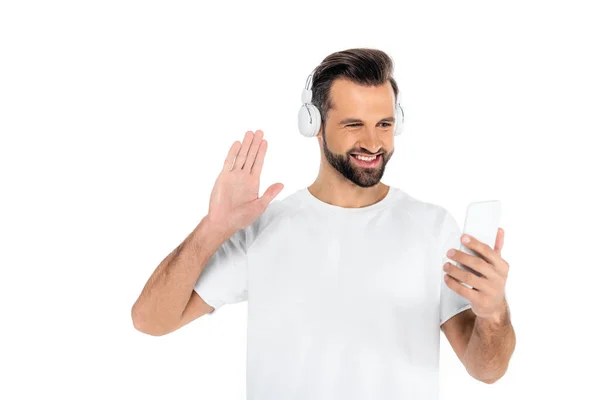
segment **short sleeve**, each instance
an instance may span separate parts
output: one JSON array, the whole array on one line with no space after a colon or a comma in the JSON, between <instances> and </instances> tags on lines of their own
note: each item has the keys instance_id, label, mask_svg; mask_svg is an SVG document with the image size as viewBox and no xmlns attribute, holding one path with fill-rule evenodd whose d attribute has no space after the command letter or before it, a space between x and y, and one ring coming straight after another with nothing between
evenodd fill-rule
<instances>
[{"instance_id":1,"label":"short sleeve","mask_svg":"<svg viewBox=\"0 0 600 400\"><path fill-rule=\"evenodd\" d=\"M194 289L205 302L216 310L225 304L232 304L247 300L247 275L246 262L247 228L238 231L223 243L211 257L207 262L195 284Z\"/></svg>"},{"instance_id":2,"label":"short sleeve","mask_svg":"<svg viewBox=\"0 0 600 400\"><path fill-rule=\"evenodd\" d=\"M248 300L248 293L247 284L248 280L247 259L248 250L260 234L283 209L282 201L273 199L264 212L252 224L238 231L223 243L207 262L194 286L194 291L208 304L216 310L207 315L214 314L222 305L237 303Z\"/></svg>"},{"instance_id":3,"label":"short sleeve","mask_svg":"<svg viewBox=\"0 0 600 400\"><path fill-rule=\"evenodd\" d=\"M448 258L446 252L451 248L459 249L460 245L460 238L462 232L453 216L446 210L444 210L440 235L440 254L439 259L441 260L439 266L441 273L440 316L440 326L453 316L471 307L470 301L449 288L443 277L446 273L442 268L443 264L449 261L456 266L455 261Z\"/></svg>"}]
</instances>

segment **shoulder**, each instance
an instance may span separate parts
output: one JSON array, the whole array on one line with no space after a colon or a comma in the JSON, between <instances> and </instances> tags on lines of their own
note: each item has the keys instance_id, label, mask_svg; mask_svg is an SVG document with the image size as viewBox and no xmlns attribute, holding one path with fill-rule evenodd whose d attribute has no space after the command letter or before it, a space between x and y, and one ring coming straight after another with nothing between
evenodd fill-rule
<instances>
[{"instance_id":1,"label":"shoulder","mask_svg":"<svg viewBox=\"0 0 600 400\"><path fill-rule=\"evenodd\" d=\"M261 216L260 220L263 227L271 223L276 220L283 218L295 213L304 208L305 204L302 190L296 190L296 191L280 199L274 199L267 207L265 211Z\"/></svg>"},{"instance_id":2,"label":"shoulder","mask_svg":"<svg viewBox=\"0 0 600 400\"><path fill-rule=\"evenodd\" d=\"M246 241L248 248L260 236L266 231L277 225L280 220L287 218L302 209L302 201L299 190L281 199L275 199L270 202L265 210L251 225L246 228Z\"/></svg>"},{"instance_id":3,"label":"shoulder","mask_svg":"<svg viewBox=\"0 0 600 400\"><path fill-rule=\"evenodd\" d=\"M426 201L416 197L398 188L394 188L397 193L397 201L394 205L399 211L405 213L418 224L428 231L434 236L439 236L445 228L453 225L454 219L451 213L443 206L437 203Z\"/></svg>"}]
</instances>

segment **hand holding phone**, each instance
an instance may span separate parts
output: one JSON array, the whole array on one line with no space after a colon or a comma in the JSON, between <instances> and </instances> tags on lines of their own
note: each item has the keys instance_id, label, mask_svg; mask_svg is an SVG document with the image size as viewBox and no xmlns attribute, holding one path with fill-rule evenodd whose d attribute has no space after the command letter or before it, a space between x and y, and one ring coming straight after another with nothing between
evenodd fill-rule
<instances>
[{"instance_id":1,"label":"hand holding phone","mask_svg":"<svg viewBox=\"0 0 600 400\"><path fill-rule=\"evenodd\" d=\"M468 205L463 230L463 234L469 235L493 248L494 248L496 238L499 226L501 213L501 204L499 200L490 200L486 201L473 202ZM460 251L475 256L480 257L482 256L467 247L461 242ZM467 266L457 262L457 266L462 269L473 273L479 277L483 276L480 273ZM467 283L461 282L465 286L472 289Z\"/></svg>"}]
</instances>

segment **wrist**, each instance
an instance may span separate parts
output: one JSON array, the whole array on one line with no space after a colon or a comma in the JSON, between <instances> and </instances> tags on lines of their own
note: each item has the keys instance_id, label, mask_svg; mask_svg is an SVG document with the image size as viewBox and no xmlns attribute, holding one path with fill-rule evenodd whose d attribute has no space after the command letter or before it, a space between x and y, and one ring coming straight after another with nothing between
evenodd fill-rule
<instances>
[{"instance_id":1,"label":"wrist","mask_svg":"<svg viewBox=\"0 0 600 400\"><path fill-rule=\"evenodd\" d=\"M210 243L217 247L232 236L236 232L231 232L225 225L211 219L207 216L204 216L192 233L195 241L203 243L203 244Z\"/></svg>"},{"instance_id":2,"label":"wrist","mask_svg":"<svg viewBox=\"0 0 600 400\"><path fill-rule=\"evenodd\" d=\"M488 324L495 326L504 326L510 321L510 317L508 304L505 298L501 304L497 309L497 310L486 317L482 319Z\"/></svg>"}]
</instances>

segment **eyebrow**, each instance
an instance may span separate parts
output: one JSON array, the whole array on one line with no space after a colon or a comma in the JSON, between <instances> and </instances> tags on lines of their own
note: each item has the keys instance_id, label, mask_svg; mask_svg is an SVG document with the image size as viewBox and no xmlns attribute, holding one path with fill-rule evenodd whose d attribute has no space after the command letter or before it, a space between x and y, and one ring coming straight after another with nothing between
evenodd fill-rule
<instances>
[{"instance_id":1,"label":"eyebrow","mask_svg":"<svg viewBox=\"0 0 600 400\"><path fill-rule=\"evenodd\" d=\"M361 123L365 121L362 121L362 120L354 118L346 118L339 122L339 125L343 125L343 124L360 122ZM379 121L380 122L387 121L391 122L395 122L395 118L392 116L390 117L384 118Z\"/></svg>"}]
</instances>

